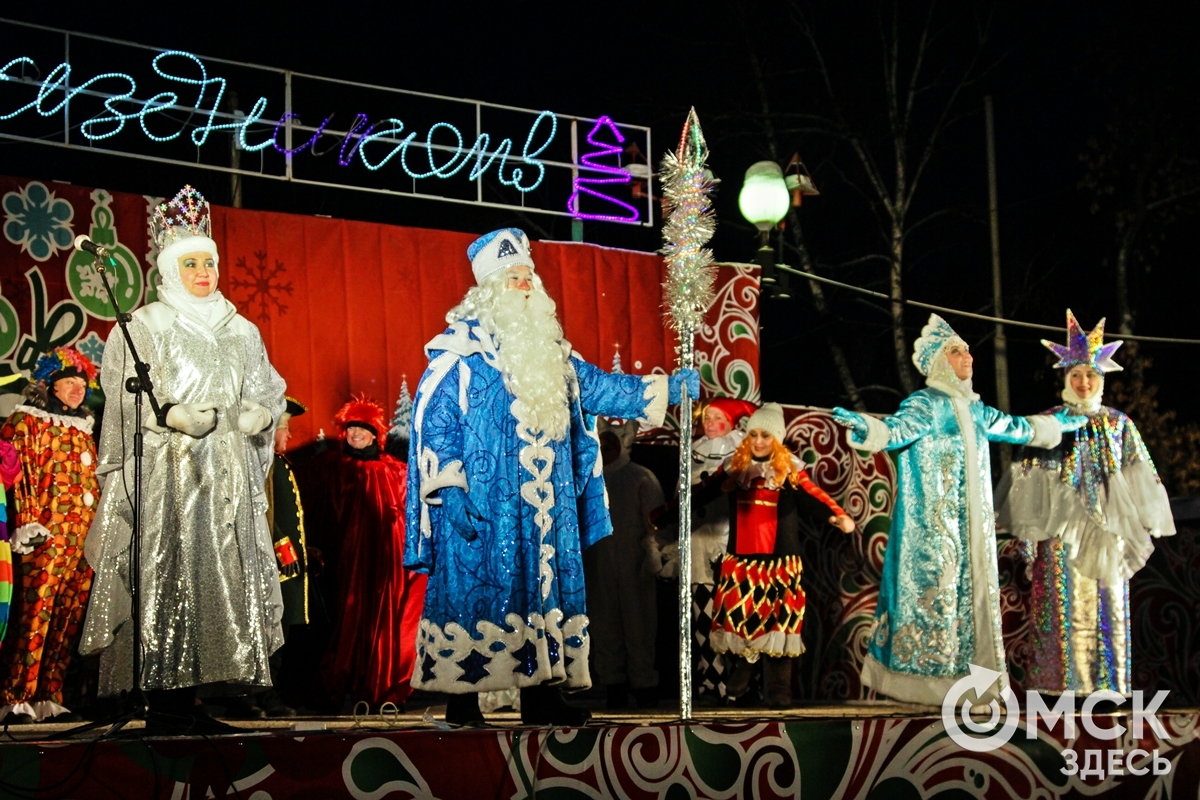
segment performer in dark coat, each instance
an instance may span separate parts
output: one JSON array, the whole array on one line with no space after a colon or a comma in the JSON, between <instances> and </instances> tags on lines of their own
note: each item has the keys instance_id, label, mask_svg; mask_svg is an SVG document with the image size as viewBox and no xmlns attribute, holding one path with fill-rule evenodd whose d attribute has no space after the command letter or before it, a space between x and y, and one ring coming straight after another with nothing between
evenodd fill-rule
<instances>
[{"instance_id":1,"label":"performer in dark coat","mask_svg":"<svg viewBox=\"0 0 1200 800\"><path fill-rule=\"evenodd\" d=\"M341 447L328 449L315 460L298 468L305 505L306 534L325 557L325 585L333 590L324 595L333 598L333 633L321 666L325 689L336 704L348 691L354 701L364 700L376 707L386 702L403 704L409 694L415 658L415 643L424 597L426 577L403 569L407 469L404 463L379 450L388 430L382 408L372 401L359 398L345 405L335 417L342 434Z\"/></svg>"}]
</instances>

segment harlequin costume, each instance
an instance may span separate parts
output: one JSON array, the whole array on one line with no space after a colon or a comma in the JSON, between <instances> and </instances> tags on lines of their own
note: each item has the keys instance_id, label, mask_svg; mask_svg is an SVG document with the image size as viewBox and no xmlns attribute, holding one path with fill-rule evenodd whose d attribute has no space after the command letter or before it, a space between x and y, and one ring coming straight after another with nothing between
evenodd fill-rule
<instances>
[{"instance_id":1,"label":"harlequin costume","mask_svg":"<svg viewBox=\"0 0 1200 800\"><path fill-rule=\"evenodd\" d=\"M332 597L333 633L320 667L328 698L338 705L347 692L353 701L365 700L374 707L386 702L403 704L410 692L418 630L427 577L404 569L405 503L408 478L406 464L381 451L388 429L382 408L372 401L357 398L340 409L335 419L343 435L339 446L296 468L305 502L305 524L309 543L321 549L325 559L326 597ZM354 425L374 432L376 439L369 447L354 449L345 440L345 431Z\"/></svg>"},{"instance_id":2,"label":"harlequin costume","mask_svg":"<svg viewBox=\"0 0 1200 800\"><path fill-rule=\"evenodd\" d=\"M710 640L714 610L713 600L720 563L726 553L729 535L729 506L725 497L718 497L701 507L694 508L691 536L691 560L694 684L697 694L713 693L719 697L725 697L728 666L725 655L714 652ZM702 479L718 472L745 437L745 431L738 425L757 410L755 404L742 400L721 397L698 403L694 415L700 424L710 409L720 412L729 423L730 432L718 437L701 436L694 444L691 477L692 486L697 486ZM674 563L664 568L664 575L677 573L677 548Z\"/></svg>"},{"instance_id":3,"label":"harlequin costume","mask_svg":"<svg viewBox=\"0 0 1200 800\"><path fill-rule=\"evenodd\" d=\"M896 413L881 420L836 407L835 420L847 427L850 447L871 452L898 450L898 485L875 618L862 673L865 686L900 701L939 705L956 682L969 675L972 663L1002 674L977 700L983 704L998 696L1008 683L1001 629L995 523L993 508L989 441L1052 447L1060 440L1063 426L1079 422L1050 416L1013 417L984 404L971 389L971 380L958 378L948 359L949 348L967 346L944 320L933 314L914 345L913 363L926 378L927 387L905 398Z\"/></svg>"},{"instance_id":4,"label":"harlequin costume","mask_svg":"<svg viewBox=\"0 0 1200 800\"><path fill-rule=\"evenodd\" d=\"M21 476L21 464L14 448L9 442L0 440L0 642L2 642L7 628L13 589L13 567L12 552L9 540L10 531L9 524L14 511L9 508L9 499L13 485ZM23 376L18 372L0 379L0 386L23 380Z\"/></svg>"},{"instance_id":5,"label":"harlequin costume","mask_svg":"<svg viewBox=\"0 0 1200 800\"><path fill-rule=\"evenodd\" d=\"M798 519L801 504L816 500L837 518L848 515L832 498L812 482L800 461L782 444L785 432L782 408L771 402L755 412L746 424L749 431L764 430L774 438L771 454L763 460L751 456L751 439L744 440L714 479L730 497L728 552L721 561L713 602L712 647L716 653L729 653L744 659L729 682L729 693L736 697L745 692L751 675L747 667L767 655L767 703L773 707L790 706L792 658L804 652L802 629L806 599L801 583L802 571Z\"/></svg>"},{"instance_id":6,"label":"harlequin costume","mask_svg":"<svg viewBox=\"0 0 1200 800\"><path fill-rule=\"evenodd\" d=\"M1101 404L1104 374L1122 369L1110 356L1123 342L1103 343L1104 319L1088 334L1067 310L1067 345L1042 341L1059 359L1055 366L1064 370L1063 404L1042 413L1053 414L1065 410L1086 416L1087 424L1050 449L1025 448L998 492L1001 522L1026 543L1032 555L1030 611L1030 661L1025 686L1045 693L1111 691L1129 696L1132 690L1129 580L1153 552L1153 538L1176 533L1168 498L1146 447L1133 421L1125 413ZM1077 365L1096 371L1100 384L1090 398L1079 397L1067 376Z\"/></svg>"},{"instance_id":7,"label":"harlequin costume","mask_svg":"<svg viewBox=\"0 0 1200 800\"><path fill-rule=\"evenodd\" d=\"M53 394L54 383L65 378L83 378L87 384L84 403L97 386L97 370L88 358L73 348L61 347L41 357L33 369L27 404L19 405L0 430L0 437L11 442L21 462L22 476L14 488L11 521L13 551L20 554L14 577L13 607L7 634L0 650L0 674L5 682L0 692L0 715L25 714L36 720L63 714L63 682L92 585L92 570L84 557L84 543L100 500L95 442L92 437L93 418L83 405L71 410Z\"/></svg>"}]
</instances>

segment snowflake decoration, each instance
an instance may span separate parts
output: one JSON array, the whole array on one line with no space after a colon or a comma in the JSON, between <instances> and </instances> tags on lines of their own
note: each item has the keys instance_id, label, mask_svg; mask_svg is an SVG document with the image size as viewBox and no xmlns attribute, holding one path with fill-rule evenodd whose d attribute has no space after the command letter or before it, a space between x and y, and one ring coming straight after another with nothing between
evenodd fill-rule
<instances>
[{"instance_id":1,"label":"snowflake decoration","mask_svg":"<svg viewBox=\"0 0 1200 800\"><path fill-rule=\"evenodd\" d=\"M89 359L97 367L101 367L105 344L100 338L95 331L90 331L87 336L78 340L73 346Z\"/></svg>"},{"instance_id":2,"label":"snowflake decoration","mask_svg":"<svg viewBox=\"0 0 1200 800\"><path fill-rule=\"evenodd\" d=\"M246 257L239 257L235 264L248 277L242 277L240 272L231 277L230 283L231 289L246 289L249 295L245 302L248 307L258 305L259 310L256 318L261 322L268 322L271 316L270 310L273 305L279 316L286 315L288 306L281 302L281 294L292 295L293 287L290 281L285 282L278 276L286 271L282 262L276 259L273 267L268 265L267 252L258 250L254 254L257 263L253 266L248 265Z\"/></svg>"},{"instance_id":3,"label":"snowflake decoration","mask_svg":"<svg viewBox=\"0 0 1200 800\"><path fill-rule=\"evenodd\" d=\"M45 262L62 250L68 249L73 241L73 206L66 200L57 198L44 184L33 180L21 190L6 193L2 199L6 219L3 230L6 239L26 252L36 261Z\"/></svg>"}]
</instances>

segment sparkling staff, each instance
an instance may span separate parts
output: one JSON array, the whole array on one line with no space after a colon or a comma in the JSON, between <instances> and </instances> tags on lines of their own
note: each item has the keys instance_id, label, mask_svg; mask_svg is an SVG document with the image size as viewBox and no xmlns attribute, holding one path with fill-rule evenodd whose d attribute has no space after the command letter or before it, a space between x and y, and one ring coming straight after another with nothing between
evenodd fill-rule
<instances>
[{"instance_id":1,"label":"sparkling staff","mask_svg":"<svg viewBox=\"0 0 1200 800\"><path fill-rule=\"evenodd\" d=\"M679 334L679 368L693 369L695 365L694 340L695 331L714 299L715 268L711 251L703 246L712 238L716 223L710 199L715 180L705 166L708 152L696 112L692 107L684 125L677 151L665 154L660 172L660 182L670 211L663 228L664 245L663 252L667 265L664 306L669 325ZM682 719L692 718L691 629L691 487L689 479L692 455L692 400L685 385L680 402L680 511L679 516L680 710Z\"/></svg>"}]
</instances>

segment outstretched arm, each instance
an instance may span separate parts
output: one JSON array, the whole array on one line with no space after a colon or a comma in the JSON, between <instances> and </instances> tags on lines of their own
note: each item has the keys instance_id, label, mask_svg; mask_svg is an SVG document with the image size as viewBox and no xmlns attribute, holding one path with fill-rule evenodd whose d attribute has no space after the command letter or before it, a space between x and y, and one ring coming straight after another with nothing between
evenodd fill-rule
<instances>
[{"instance_id":1,"label":"outstretched arm","mask_svg":"<svg viewBox=\"0 0 1200 800\"><path fill-rule=\"evenodd\" d=\"M833 409L834 420L849 429L847 433L848 442L852 448L873 452L898 449L909 445L929 432L933 422L933 412L927 394L917 392L905 399L895 413L882 420L839 407Z\"/></svg>"}]
</instances>

